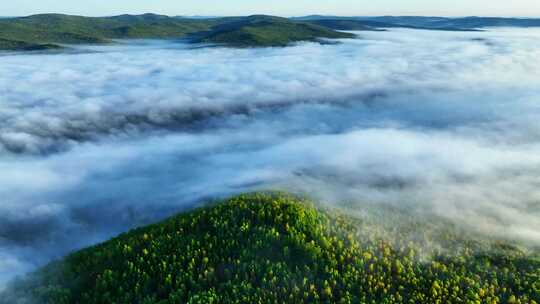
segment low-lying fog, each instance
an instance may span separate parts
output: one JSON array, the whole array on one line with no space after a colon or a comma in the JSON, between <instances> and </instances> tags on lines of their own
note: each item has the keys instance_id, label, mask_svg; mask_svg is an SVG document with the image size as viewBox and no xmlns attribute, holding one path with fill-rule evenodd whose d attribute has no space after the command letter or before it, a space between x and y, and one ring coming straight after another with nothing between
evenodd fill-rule
<instances>
[{"instance_id":1,"label":"low-lying fog","mask_svg":"<svg viewBox=\"0 0 540 304\"><path fill-rule=\"evenodd\" d=\"M422 212L437 214L482 232L532 244L540 244L540 30L501 29L484 32L445 32L396 29L388 32L359 32L359 38L332 45L305 43L293 47L259 49L193 48L179 42L148 41L128 42L116 46L79 47L79 51L56 54L0 54L0 286L8 280L78 248L103 241L134 226L150 223L211 198L257 189L282 189L309 193L316 198L336 203L346 201L361 210L363 203L387 203Z\"/></svg>"}]
</instances>

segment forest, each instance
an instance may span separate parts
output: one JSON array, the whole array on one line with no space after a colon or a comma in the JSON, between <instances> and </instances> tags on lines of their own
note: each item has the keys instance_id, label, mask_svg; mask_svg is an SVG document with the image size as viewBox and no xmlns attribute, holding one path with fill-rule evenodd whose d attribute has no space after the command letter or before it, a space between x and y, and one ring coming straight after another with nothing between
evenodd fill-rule
<instances>
[{"instance_id":1,"label":"forest","mask_svg":"<svg viewBox=\"0 0 540 304\"><path fill-rule=\"evenodd\" d=\"M354 217L304 198L281 192L260 192L244 194L175 216L159 223L130 231L102 244L76 252L11 285L11 295L0 298L0 303L20 303L14 299L28 299L57 304L78 303L191 303L490 303L536 304L540 302L540 251L498 240L479 240L471 233L451 225L436 225L441 221L421 222L388 210L379 215L392 218L389 222L401 221L400 226L381 224L377 216Z\"/></svg>"}]
</instances>

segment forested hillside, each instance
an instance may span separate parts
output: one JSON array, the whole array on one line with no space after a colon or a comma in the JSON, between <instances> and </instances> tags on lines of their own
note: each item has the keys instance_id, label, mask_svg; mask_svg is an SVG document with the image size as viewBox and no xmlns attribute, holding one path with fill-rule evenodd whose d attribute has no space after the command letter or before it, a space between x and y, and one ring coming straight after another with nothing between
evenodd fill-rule
<instances>
[{"instance_id":1,"label":"forested hillside","mask_svg":"<svg viewBox=\"0 0 540 304\"><path fill-rule=\"evenodd\" d=\"M11 293L0 298L0 303L16 303L11 301L32 296L44 303L295 303L540 303L540 260L537 252L496 241L480 241L451 225L444 227L432 224L441 221L419 222L395 214L388 222L403 221L398 225L381 225L376 217L352 218L336 211L315 208L311 202L286 194L276 193L255 193L237 196L222 202L173 217L160 223L131 231L107 242L72 254L62 261L51 264L30 278L18 282L12 286Z\"/></svg>"},{"instance_id":2,"label":"forested hillside","mask_svg":"<svg viewBox=\"0 0 540 304\"><path fill-rule=\"evenodd\" d=\"M319 38L347 38L353 35L336 31L308 23L276 17L266 16L231 17L223 18L193 19L152 14L136 15L122 15L110 17L89 17L55 14L43 14L25 17L0 19L0 38L4 41L17 41L32 44L85 44L110 43L114 39L186 39L193 42L210 42L233 46L255 47L260 46L284 46L295 41L313 41ZM6 43L0 43L0 50L21 50Z\"/></svg>"}]
</instances>

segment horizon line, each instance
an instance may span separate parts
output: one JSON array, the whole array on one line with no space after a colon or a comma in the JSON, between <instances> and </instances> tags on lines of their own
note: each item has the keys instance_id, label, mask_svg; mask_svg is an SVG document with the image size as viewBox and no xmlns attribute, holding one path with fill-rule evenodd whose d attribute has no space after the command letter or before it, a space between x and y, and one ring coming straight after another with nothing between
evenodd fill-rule
<instances>
[{"instance_id":1,"label":"horizon line","mask_svg":"<svg viewBox=\"0 0 540 304\"><path fill-rule=\"evenodd\" d=\"M244 17L258 15L263 15L287 18L298 18L314 16L327 17L349 18L362 17L412 17L435 18L500 18L538 19L540 19L538 15L533 16L515 15L454 15L408 14L377 14L355 15L323 14L291 15L286 15L268 14L260 13L240 15L208 15L186 14L187 15L179 14L167 14L147 12L141 13L124 13L105 15L89 15L52 12L45 12L41 13L37 13L24 15L0 15L0 18L21 18L39 15L46 15L50 14L86 17L93 17L97 18L104 17L112 17L124 15L128 15L137 16L150 14L171 17L200 18L209 18L207 19L215 18L238 17Z\"/></svg>"}]
</instances>

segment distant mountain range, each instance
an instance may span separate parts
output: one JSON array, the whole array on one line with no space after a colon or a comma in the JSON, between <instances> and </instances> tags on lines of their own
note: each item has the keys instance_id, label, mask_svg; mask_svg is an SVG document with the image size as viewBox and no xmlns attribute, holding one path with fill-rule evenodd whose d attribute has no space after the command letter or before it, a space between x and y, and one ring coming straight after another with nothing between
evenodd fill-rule
<instances>
[{"instance_id":1,"label":"distant mountain range","mask_svg":"<svg viewBox=\"0 0 540 304\"><path fill-rule=\"evenodd\" d=\"M370 17L344 17L316 15L292 18L287 18L259 15L243 17L173 17L154 14L132 15L122 15L107 17L89 17L55 14L41 14L24 17L8 17L0 18L0 50L38 50L58 48L65 44L86 44L109 43L116 39L183 39L195 43L215 43L235 47L252 47L283 46L300 41L319 41L324 38L352 38L354 34L339 32L343 31L375 31L399 27L418 29L456 31L475 31L490 27L540 27L540 19L513 18L471 17L458 18L405 16L401 17L392 16Z\"/></svg>"},{"instance_id":2,"label":"distant mountain range","mask_svg":"<svg viewBox=\"0 0 540 304\"><path fill-rule=\"evenodd\" d=\"M388 16L366 17L346 17L330 16L313 15L309 16L293 18L294 20L312 22L320 22L329 20L354 22L359 24L363 24L371 26L375 25L379 27L395 27L418 28L441 30L451 30L455 29L468 30L480 29L490 27L540 27L540 19L530 18L514 18L492 17L475 17L477 16L455 18L445 17L404 16Z\"/></svg>"}]
</instances>

